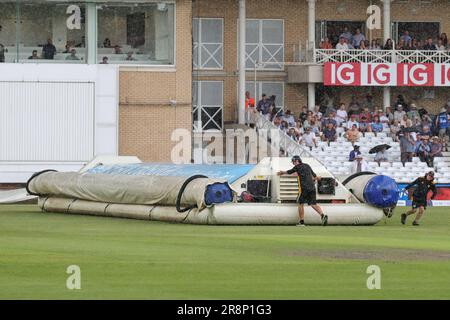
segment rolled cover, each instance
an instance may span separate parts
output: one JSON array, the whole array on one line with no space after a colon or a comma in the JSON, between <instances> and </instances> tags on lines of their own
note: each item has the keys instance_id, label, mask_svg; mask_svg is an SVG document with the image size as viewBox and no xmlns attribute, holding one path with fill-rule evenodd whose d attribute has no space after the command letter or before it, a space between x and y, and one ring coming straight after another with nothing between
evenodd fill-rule
<instances>
[{"instance_id":1,"label":"rolled cover","mask_svg":"<svg viewBox=\"0 0 450 320\"><path fill-rule=\"evenodd\" d=\"M165 205L174 206L181 187L188 177L140 176L121 175L45 172L29 180L27 187L29 191L40 196L47 196L80 199L90 201L125 204L158 205ZM213 185L222 184L230 190L230 194L235 195L225 180L215 179L201 178L192 181L188 184L182 195L181 202L182 206L196 205L201 209L207 206L205 202L205 194L208 187ZM221 197L218 201L229 201L229 197L225 198ZM208 203L209 206L215 203Z\"/></svg>"}]
</instances>

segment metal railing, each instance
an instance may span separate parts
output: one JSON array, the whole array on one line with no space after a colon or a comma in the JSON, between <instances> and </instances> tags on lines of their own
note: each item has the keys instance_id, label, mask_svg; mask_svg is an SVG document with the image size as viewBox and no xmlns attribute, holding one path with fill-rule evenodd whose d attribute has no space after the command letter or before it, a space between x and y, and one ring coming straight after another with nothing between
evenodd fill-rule
<instances>
[{"instance_id":1,"label":"metal railing","mask_svg":"<svg viewBox=\"0 0 450 320\"><path fill-rule=\"evenodd\" d=\"M314 49L313 63L322 64L329 62L360 63L450 63L450 50L377 50L363 50L351 49L347 50L329 49Z\"/></svg>"}]
</instances>

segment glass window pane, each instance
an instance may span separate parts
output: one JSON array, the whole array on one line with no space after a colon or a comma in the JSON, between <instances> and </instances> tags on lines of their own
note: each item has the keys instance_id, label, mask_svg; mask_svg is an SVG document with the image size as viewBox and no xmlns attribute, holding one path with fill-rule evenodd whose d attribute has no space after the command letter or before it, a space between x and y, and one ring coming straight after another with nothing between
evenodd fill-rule
<instances>
[{"instance_id":1,"label":"glass window pane","mask_svg":"<svg viewBox=\"0 0 450 320\"><path fill-rule=\"evenodd\" d=\"M12 63L16 58L16 54L17 52L15 44L16 40L16 7L15 3L11 2L7 3L1 2L0 5L0 63Z\"/></svg>"},{"instance_id":2,"label":"glass window pane","mask_svg":"<svg viewBox=\"0 0 450 320\"><path fill-rule=\"evenodd\" d=\"M85 7L83 3L58 1L20 1L17 8L20 24L16 26L18 45L18 60L24 63L28 62L63 63L83 63L86 61L85 34Z\"/></svg>"},{"instance_id":3,"label":"glass window pane","mask_svg":"<svg viewBox=\"0 0 450 320\"><path fill-rule=\"evenodd\" d=\"M262 23L262 42L266 44L282 44L283 42L283 21L279 20L263 20Z\"/></svg>"},{"instance_id":4,"label":"glass window pane","mask_svg":"<svg viewBox=\"0 0 450 320\"><path fill-rule=\"evenodd\" d=\"M145 64L170 65L174 63L174 5L166 3L155 3L143 4L125 3L121 4L113 3L106 3L99 6L98 15L98 39L99 43L98 54L99 62L106 58L109 63L132 64Z\"/></svg>"},{"instance_id":5,"label":"glass window pane","mask_svg":"<svg viewBox=\"0 0 450 320\"><path fill-rule=\"evenodd\" d=\"M275 103L277 107L283 107L284 105L284 91L283 89L284 85L283 83L273 82L262 82L261 88L263 93L270 97L270 96L274 95L276 96Z\"/></svg>"},{"instance_id":6,"label":"glass window pane","mask_svg":"<svg viewBox=\"0 0 450 320\"><path fill-rule=\"evenodd\" d=\"M193 42L199 42L199 20L198 18L194 18L192 22L193 23L192 27L193 37Z\"/></svg>"},{"instance_id":7,"label":"glass window pane","mask_svg":"<svg viewBox=\"0 0 450 320\"><path fill-rule=\"evenodd\" d=\"M222 21L221 19L202 19L201 25L202 37L202 43L221 43L223 42L223 38Z\"/></svg>"},{"instance_id":8,"label":"glass window pane","mask_svg":"<svg viewBox=\"0 0 450 320\"><path fill-rule=\"evenodd\" d=\"M223 104L222 101L222 82L214 81L202 81L201 84L201 104L204 106L218 106Z\"/></svg>"},{"instance_id":9,"label":"glass window pane","mask_svg":"<svg viewBox=\"0 0 450 320\"><path fill-rule=\"evenodd\" d=\"M259 20L247 20L246 23L246 42L247 44L254 43L258 43L260 42L259 31Z\"/></svg>"}]
</instances>

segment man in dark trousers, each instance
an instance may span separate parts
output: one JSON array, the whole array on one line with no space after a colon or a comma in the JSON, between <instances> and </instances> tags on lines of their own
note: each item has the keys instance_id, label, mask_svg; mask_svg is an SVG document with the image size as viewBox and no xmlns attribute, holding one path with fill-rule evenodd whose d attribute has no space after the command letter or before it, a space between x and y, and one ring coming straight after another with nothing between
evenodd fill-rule
<instances>
[{"instance_id":1,"label":"man in dark trousers","mask_svg":"<svg viewBox=\"0 0 450 320\"><path fill-rule=\"evenodd\" d=\"M431 200L436 196L437 192L434 180L434 172L430 170L424 177L420 177L405 187L405 191L415 186L413 196L412 209L409 211L401 215L401 223L405 224L408 216L415 213L418 208L418 212L414 221L413 222L413 226L419 226L419 221L423 214L427 206L427 196L430 190L432 193Z\"/></svg>"},{"instance_id":2,"label":"man in dark trousers","mask_svg":"<svg viewBox=\"0 0 450 320\"><path fill-rule=\"evenodd\" d=\"M326 226L328 221L328 216L324 214L320 206L317 205L316 196L315 180L319 181L320 177L317 176L309 165L302 162L300 156L293 156L292 161L294 167L287 171L279 171L277 174L280 176L286 174L290 174L297 173L298 177L299 191L299 195L297 199L298 205L298 209L300 220L298 226L304 226L304 204L306 203L312 207L321 217L322 225Z\"/></svg>"}]
</instances>

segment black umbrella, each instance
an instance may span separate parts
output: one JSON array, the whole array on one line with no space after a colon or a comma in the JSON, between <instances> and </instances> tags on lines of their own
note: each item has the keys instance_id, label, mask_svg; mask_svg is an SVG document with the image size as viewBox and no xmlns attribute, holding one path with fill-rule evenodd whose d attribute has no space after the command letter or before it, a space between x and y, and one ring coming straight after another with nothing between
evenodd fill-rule
<instances>
[{"instance_id":1,"label":"black umbrella","mask_svg":"<svg viewBox=\"0 0 450 320\"><path fill-rule=\"evenodd\" d=\"M376 146L371 149L370 148L369 154L374 154L384 150L390 149L392 147L389 145L385 144L381 144Z\"/></svg>"}]
</instances>

